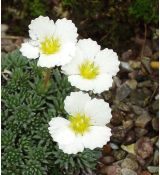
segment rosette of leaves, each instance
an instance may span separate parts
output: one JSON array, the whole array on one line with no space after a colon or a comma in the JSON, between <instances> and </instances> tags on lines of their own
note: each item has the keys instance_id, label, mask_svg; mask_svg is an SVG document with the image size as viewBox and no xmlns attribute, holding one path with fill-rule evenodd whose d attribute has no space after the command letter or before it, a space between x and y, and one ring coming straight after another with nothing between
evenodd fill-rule
<instances>
[{"instance_id":1,"label":"rosette of leaves","mask_svg":"<svg viewBox=\"0 0 160 175\"><path fill-rule=\"evenodd\" d=\"M65 112L63 103L64 99L73 89L69 83L66 76L60 73L59 68L52 69L51 78L48 84L47 90L44 89L43 78L45 69L38 67L35 60L29 60L23 57L18 50L17 50L8 54L2 54L2 131L2 175L46 175L52 174L56 175L71 174L71 175L80 174L80 175L90 173L94 171L97 163L98 158L100 155L100 150L90 150L86 149L84 152L73 155L68 155L59 150L56 144L52 139L48 132L48 123L52 117L61 116L67 117Z\"/></svg>"}]
</instances>

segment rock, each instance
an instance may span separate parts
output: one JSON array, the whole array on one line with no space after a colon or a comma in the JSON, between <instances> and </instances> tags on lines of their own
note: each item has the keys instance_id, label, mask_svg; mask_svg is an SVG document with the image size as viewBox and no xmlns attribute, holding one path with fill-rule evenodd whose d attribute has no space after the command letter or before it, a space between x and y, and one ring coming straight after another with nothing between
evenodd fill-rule
<instances>
[{"instance_id":1,"label":"rock","mask_svg":"<svg viewBox=\"0 0 160 175\"><path fill-rule=\"evenodd\" d=\"M128 121L123 121L123 127L128 130L130 130L134 125L133 120L126 120Z\"/></svg>"},{"instance_id":2,"label":"rock","mask_svg":"<svg viewBox=\"0 0 160 175\"><path fill-rule=\"evenodd\" d=\"M1 24L1 36L5 36L8 29L8 25L4 24Z\"/></svg>"},{"instance_id":3,"label":"rock","mask_svg":"<svg viewBox=\"0 0 160 175\"><path fill-rule=\"evenodd\" d=\"M130 107L124 103L122 102L121 102L117 104L118 109L119 109L125 112L129 112L130 111Z\"/></svg>"},{"instance_id":4,"label":"rock","mask_svg":"<svg viewBox=\"0 0 160 175\"><path fill-rule=\"evenodd\" d=\"M147 171L142 171L140 175L152 175Z\"/></svg>"},{"instance_id":5,"label":"rock","mask_svg":"<svg viewBox=\"0 0 160 175\"><path fill-rule=\"evenodd\" d=\"M137 75L138 75L138 71L136 70L135 70L131 72L129 74L128 72L128 77L131 79L136 79Z\"/></svg>"},{"instance_id":6,"label":"rock","mask_svg":"<svg viewBox=\"0 0 160 175\"><path fill-rule=\"evenodd\" d=\"M151 117L147 115L142 115L138 117L135 122L135 126L138 127L143 128L144 129L151 120Z\"/></svg>"},{"instance_id":7,"label":"rock","mask_svg":"<svg viewBox=\"0 0 160 175\"><path fill-rule=\"evenodd\" d=\"M143 137L141 138L136 142L135 147L135 151L137 154L138 155L144 159L148 158L149 157L153 154L153 144L152 144L150 139L147 137Z\"/></svg>"},{"instance_id":8,"label":"rock","mask_svg":"<svg viewBox=\"0 0 160 175\"><path fill-rule=\"evenodd\" d=\"M144 108L139 107L141 106L132 105L132 109L135 114L140 115L145 112Z\"/></svg>"},{"instance_id":9,"label":"rock","mask_svg":"<svg viewBox=\"0 0 160 175\"><path fill-rule=\"evenodd\" d=\"M112 149L110 145L106 144L108 145L104 145L103 148L102 152L105 156L105 154L109 154L110 153Z\"/></svg>"},{"instance_id":10,"label":"rock","mask_svg":"<svg viewBox=\"0 0 160 175\"><path fill-rule=\"evenodd\" d=\"M137 162L134 160L127 158L126 159L125 158L121 164L121 167L124 168L130 169L136 171L138 168L139 167Z\"/></svg>"},{"instance_id":11,"label":"rock","mask_svg":"<svg viewBox=\"0 0 160 175\"><path fill-rule=\"evenodd\" d=\"M145 87L149 88L153 86L153 82L152 84L151 80L146 80L148 81L144 81L137 84L139 85L136 86L141 87L139 88Z\"/></svg>"},{"instance_id":12,"label":"rock","mask_svg":"<svg viewBox=\"0 0 160 175\"><path fill-rule=\"evenodd\" d=\"M126 152L122 150L113 150L113 154L114 158L118 161L124 159L126 155Z\"/></svg>"},{"instance_id":13,"label":"rock","mask_svg":"<svg viewBox=\"0 0 160 175\"><path fill-rule=\"evenodd\" d=\"M123 168L121 171L121 175L136 175L138 174L134 171L126 168Z\"/></svg>"},{"instance_id":14,"label":"rock","mask_svg":"<svg viewBox=\"0 0 160 175\"><path fill-rule=\"evenodd\" d=\"M114 127L112 130L112 133L111 140L115 141L113 142L121 143L124 139L126 135L126 131L127 132L124 128L125 127L119 126L118 127Z\"/></svg>"},{"instance_id":15,"label":"rock","mask_svg":"<svg viewBox=\"0 0 160 175\"><path fill-rule=\"evenodd\" d=\"M120 86L122 82L119 78L120 77L115 76L114 78L113 76L113 80L116 86L116 87L120 87Z\"/></svg>"},{"instance_id":16,"label":"rock","mask_svg":"<svg viewBox=\"0 0 160 175\"><path fill-rule=\"evenodd\" d=\"M131 67L128 62L125 62L121 61L120 65L121 69L129 72L133 71L133 69Z\"/></svg>"},{"instance_id":17,"label":"rock","mask_svg":"<svg viewBox=\"0 0 160 175\"><path fill-rule=\"evenodd\" d=\"M147 134L148 132L148 130L147 129L139 128L135 128L135 133L138 138L139 138Z\"/></svg>"},{"instance_id":18,"label":"rock","mask_svg":"<svg viewBox=\"0 0 160 175\"><path fill-rule=\"evenodd\" d=\"M157 149L154 153L153 163L155 166L159 164L159 151Z\"/></svg>"},{"instance_id":19,"label":"rock","mask_svg":"<svg viewBox=\"0 0 160 175\"><path fill-rule=\"evenodd\" d=\"M133 154L134 156L135 152L135 144L130 144L132 145L121 145L121 148L127 152Z\"/></svg>"},{"instance_id":20,"label":"rock","mask_svg":"<svg viewBox=\"0 0 160 175\"><path fill-rule=\"evenodd\" d=\"M137 81L133 79L131 80L127 80L126 83L132 90L135 90L137 87Z\"/></svg>"},{"instance_id":21,"label":"rock","mask_svg":"<svg viewBox=\"0 0 160 175\"><path fill-rule=\"evenodd\" d=\"M114 150L115 150L119 149L118 145L114 144L115 143L110 143L111 148Z\"/></svg>"},{"instance_id":22,"label":"rock","mask_svg":"<svg viewBox=\"0 0 160 175\"><path fill-rule=\"evenodd\" d=\"M131 67L131 68L136 69L140 69L141 67L141 62L139 61L135 61L131 60L130 59L129 64Z\"/></svg>"},{"instance_id":23,"label":"rock","mask_svg":"<svg viewBox=\"0 0 160 175\"><path fill-rule=\"evenodd\" d=\"M114 160L114 157L110 156L106 156L102 158L101 161L102 163L108 165L114 162L115 158Z\"/></svg>"},{"instance_id":24,"label":"rock","mask_svg":"<svg viewBox=\"0 0 160 175\"><path fill-rule=\"evenodd\" d=\"M155 117L152 119L152 126L155 131L159 131L159 118Z\"/></svg>"},{"instance_id":25,"label":"rock","mask_svg":"<svg viewBox=\"0 0 160 175\"><path fill-rule=\"evenodd\" d=\"M148 166L147 168L150 173L158 173L159 171L159 167L157 166Z\"/></svg>"},{"instance_id":26,"label":"rock","mask_svg":"<svg viewBox=\"0 0 160 175\"><path fill-rule=\"evenodd\" d=\"M135 136L135 132L131 130L131 131L128 132L124 141L124 144L130 144L135 142L136 137Z\"/></svg>"},{"instance_id":27,"label":"rock","mask_svg":"<svg viewBox=\"0 0 160 175\"><path fill-rule=\"evenodd\" d=\"M159 147L159 138L155 144L158 149Z\"/></svg>"},{"instance_id":28,"label":"rock","mask_svg":"<svg viewBox=\"0 0 160 175\"><path fill-rule=\"evenodd\" d=\"M120 166L116 165L111 165L113 166L106 166L102 167L100 171L102 174L109 175L121 175L121 170Z\"/></svg>"},{"instance_id":29,"label":"rock","mask_svg":"<svg viewBox=\"0 0 160 175\"><path fill-rule=\"evenodd\" d=\"M123 84L118 88L117 89L116 96L116 100L121 101L125 99L132 91L132 90L128 85L124 83L125 84Z\"/></svg>"},{"instance_id":30,"label":"rock","mask_svg":"<svg viewBox=\"0 0 160 175\"><path fill-rule=\"evenodd\" d=\"M120 113L119 111L113 111L112 113L112 117L110 123L114 125L114 126L121 125L123 120L124 120L124 118Z\"/></svg>"},{"instance_id":31,"label":"rock","mask_svg":"<svg viewBox=\"0 0 160 175\"><path fill-rule=\"evenodd\" d=\"M143 57L143 59L141 61L143 65L147 72L151 74L152 72L150 65L150 58L146 57Z\"/></svg>"}]
</instances>

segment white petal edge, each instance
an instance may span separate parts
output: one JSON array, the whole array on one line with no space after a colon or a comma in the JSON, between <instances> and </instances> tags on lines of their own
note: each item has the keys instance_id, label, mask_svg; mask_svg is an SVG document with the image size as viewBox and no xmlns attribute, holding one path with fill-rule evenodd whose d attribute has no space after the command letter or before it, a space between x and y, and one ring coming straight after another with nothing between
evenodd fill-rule
<instances>
[{"instance_id":1,"label":"white petal edge","mask_svg":"<svg viewBox=\"0 0 160 175\"><path fill-rule=\"evenodd\" d=\"M106 73L112 75L110 76L115 76L119 70L120 61L118 60L118 56L116 52L115 52L111 49L107 49L107 48L103 50L102 50L99 52L97 54L95 58L95 62L99 65L101 73Z\"/></svg>"},{"instance_id":2,"label":"white petal edge","mask_svg":"<svg viewBox=\"0 0 160 175\"><path fill-rule=\"evenodd\" d=\"M102 74L100 75L95 79L94 83L93 92L96 93L100 94L101 93L104 91L109 90L110 87L112 87L113 80L111 75L109 74Z\"/></svg>"},{"instance_id":3,"label":"white petal edge","mask_svg":"<svg viewBox=\"0 0 160 175\"><path fill-rule=\"evenodd\" d=\"M93 41L93 40L89 38L90 39L82 39L78 41L77 46L78 47L80 48L83 54L83 57L86 59L93 59L100 50L100 45L98 45L96 41Z\"/></svg>"},{"instance_id":4,"label":"white petal edge","mask_svg":"<svg viewBox=\"0 0 160 175\"><path fill-rule=\"evenodd\" d=\"M66 145L60 145L59 143L59 149L63 150L64 153L71 154L77 154L79 152L83 152L84 148L84 145L83 145L81 136L77 136L73 143Z\"/></svg>"},{"instance_id":5,"label":"white petal edge","mask_svg":"<svg viewBox=\"0 0 160 175\"><path fill-rule=\"evenodd\" d=\"M24 43L21 45L20 51L22 54L24 56L30 59L35 59L39 57L39 48L35 47L28 42Z\"/></svg>"},{"instance_id":6,"label":"white petal edge","mask_svg":"<svg viewBox=\"0 0 160 175\"><path fill-rule=\"evenodd\" d=\"M65 110L69 113L67 114L74 115L78 113L82 113L83 114L84 112L86 103L91 100L91 97L86 93L84 93L80 91L81 92L71 92L70 96L67 96L64 101L64 106Z\"/></svg>"},{"instance_id":7,"label":"white petal edge","mask_svg":"<svg viewBox=\"0 0 160 175\"><path fill-rule=\"evenodd\" d=\"M111 108L110 108L108 103L107 103L102 99L97 99L95 98L93 99L86 104L85 109L85 114L91 118L91 121L93 125L105 126L108 122L109 123L112 116L111 113Z\"/></svg>"},{"instance_id":8,"label":"white petal edge","mask_svg":"<svg viewBox=\"0 0 160 175\"><path fill-rule=\"evenodd\" d=\"M82 76L78 75L71 75L68 77L68 81L72 84L71 85L76 87L80 89L81 90L87 91L92 90L93 90L94 86L94 81L92 80L84 79Z\"/></svg>"},{"instance_id":9,"label":"white petal edge","mask_svg":"<svg viewBox=\"0 0 160 175\"><path fill-rule=\"evenodd\" d=\"M82 137L83 143L85 148L88 148L92 150L98 147L101 148L110 140L111 133L111 129L107 127L103 126L105 127L101 126L91 126L90 129L90 131L83 135L83 139Z\"/></svg>"},{"instance_id":10,"label":"white petal edge","mask_svg":"<svg viewBox=\"0 0 160 175\"><path fill-rule=\"evenodd\" d=\"M39 16L40 17L33 19L35 20L32 20L30 25L29 26L29 33L30 37L34 40L38 40L42 41L45 37L48 37L53 36L53 35L55 31L55 26L54 21L49 19L49 17Z\"/></svg>"},{"instance_id":11,"label":"white petal edge","mask_svg":"<svg viewBox=\"0 0 160 175\"><path fill-rule=\"evenodd\" d=\"M77 33L77 29L75 25L71 20L68 20L65 18L61 19L58 19L55 24L55 31L54 35L58 38L63 42L69 42L76 43L77 41L78 34Z\"/></svg>"}]
</instances>

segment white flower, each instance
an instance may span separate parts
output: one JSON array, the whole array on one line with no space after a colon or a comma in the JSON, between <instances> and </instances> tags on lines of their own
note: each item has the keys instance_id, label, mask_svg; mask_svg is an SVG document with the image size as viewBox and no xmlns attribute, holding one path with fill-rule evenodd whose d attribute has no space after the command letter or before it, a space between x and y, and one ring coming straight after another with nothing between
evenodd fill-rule
<instances>
[{"instance_id":1,"label":"white flower","mask_svg":"<svg viewBox=\"0 0 160 175\"><path fill-rule=\"evenodd\" d=\"M31 23L29 26L29 33L31 40L27 42L22 44L20 51L21 51L23 56L25 56L30 59L35 59L39 57L38 64L38 66L51 68L51 67L68 64L67 63L72 59L72 57L75 53L75 45L77 41L77 29L70 19L68 20L64 18L62 19L58 19L55 23L47 17L45 17L41 16L31 21Z\"/></svg>"},{"instance_id":2,"label":"white flower","mask_svg":"<svg viewBox=\"0 0 160 175\"><path fill-rule=\"evenodd\" d=\"M112 77L116 75L116 74L119 70L119 63L117 54L112 50L107 48L103 50L100 50L100 46L97 43L97 42L90 39L82 39L84 40L79 40L78 44L77 42L76 52L73 58L70 63L64 66L62 66L62 69L65 74L69 76L68 78L72 85L82 90L88 91L91 90L95 93L100 93L104 91L109 89L112 85L112 81L113 81Z\"/></svg>"},{"instance_id":3,"label":"white flower","mask_svg":"<svg viewBox=\"0 0 160 175\"><path fill-rule=\"evenodd\" d=\"M68 114L69 114L69 118L68 120L61 117L57 117L53 118L52 119L49 123L49 132L55 142L58 142L59 148L63 150L66 153L71 154L75 154L84 150L84 148L94 149L98 147L102 147L105 144L110 140L111 133L111 129L105 126L110 120L111 118L111 110L108 104L101 99L92 99L89 95L84 93L80 91L81 92L72 92L69 97L68 95L66 98L64 102L64 107Z\"/></svg>"}]
</instances>

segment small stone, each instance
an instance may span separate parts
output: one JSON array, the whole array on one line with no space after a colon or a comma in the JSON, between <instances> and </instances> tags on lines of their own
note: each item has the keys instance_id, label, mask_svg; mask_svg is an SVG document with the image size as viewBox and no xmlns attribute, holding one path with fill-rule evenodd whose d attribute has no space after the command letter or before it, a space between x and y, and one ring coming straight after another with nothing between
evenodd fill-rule
<instances>
[{"instance_id":1,"label":"small stone","mask_svg":"<svg viewBox=\"0 0 160 175\"><path fill-rule=\"evenodd\" d=\"M134 171L126 168L123 168L121 171L121 175L136 175L138 174Z\"/></svg>"},{"instance_id":2,"label":"small stone","mask_svg":"<svg viewBox=\"0 0 160 175\"><path fill-rule=\"evenodd\" d=\"M139 88L145 87L149 88L153 86L153 82L152 84L151 80L146 80L148 81L144 81L137 84L139 85L136 86L141 87Z\"/></svg>"},{"instance_id":3,"label":"small stone","mask_svg":"<svg viewBox=\"0 0 160 175\"><path fill-rule=\"evenodd\" d=\"M117 87L116 98L118 101L121 101L127 97L132 91L132 90L128 85L124 83L125 84L122 84L118 89Z\"/></svg>"},{"instance_id":4,"label":"small stone","mask_svg":"<svg viewBox=\"0 0 160 175\"><path fill-rule=\"evenodd\" d=\"M138 163L134 160L127 158L125 159L124 159L121 165L122 168L125 168L130 169L136 171L138 168Z\"/></svg>"},{"instance_id":5,"label":"small stone","mask_svg":"<svg viewBox=\"0 0 160 175\"><path fill-rule=\"evenodd\" d=\"M155 166L159 164L159 151L157 149L154 153L153 163Z\"/></svg>"},{"instance_id":6,"label":"small stone","mask_svg":"<svg viewBox=\"0 0 160 175\"><path fill-rule=\"evenodd\" d=\"M123 120L124 120L124 118L120 113L119 111L113 111L112 113L112 117L110 123L114 125L114 126L121 125Z\"/></svg>"},{"instance_id":7,"label":"small stone","mask_svg":"<svg viewBox=\"0 0 160 175\"><path fill-rule=\"evenodd\" d=\"M113 142L121 143L124 139L126 135L126 131L127 133L126 129L123 128L125 127L120 126L112 128L112 133L111 140L115 141Z\"/></svg>"},{"instance_id":8,"label":"small stone","mask_svg":"<svg viewBox=\"0 0 160 175\"><path fill-rule=\"evenodd\" d=\"M113 166L106 166L102 167L100 171L102 174L111 175L121 175L121 170L120 166L116 165L111 165Z\"/></svg>"},{"instance_id":9,"label":"small stone","mask_svg":"<svg viewBox=\"0 0 160 175\"><path fill-rule=\"evenodd\" d=\"M120 77L115 76L114 78L113 76L113 80L116 86L116 87L120 87L120 86L122 82L119 78Z\"/></svg>"},{"instance_id":10,"label":"small stone","mask_svg":"<svg viewBox=\"0 0 160 175\"><path fill-rule=\"evenodd\" d=\"M105 154L109 154L110 153L112 149L110 145L106 144L108 145L104 145L103 148L102 152L105 156Z\"/></svg>"},{"instance_id":11,"label":"small stone","mask_svg":"<svg viewBox=\"0 0 160 175\"><path fill-rule=\"evenodd\" d=\"M137 81L133 79L131 80L127 80L126 83L132 90L135 90L137 87Z\"/></svg>"},{"instance_id":12,"label":"small stone","mask_svg":"<svg viewBox=\"0 0 160 175\"><path fill-rule=\"evenodd\" d=\"M121 69L129 72L133 71L133 70L129 64L128 62L121 61L120 65Z\"/></svg>"},{"instance_id":13,"label":"small stone","mask_svg":"<svg viewBox=\"0 0 160 175\"><path fill-rule=\"evenodd\" d=\"M145 128L150 121L151 121L151 117L147 115L142 115L140 116L136 119L135 124L136 127Z\"/></svg>"},{"instance_id":14,"label":"small stone","mask_svg":"<svg viewBox=\"0 0 160 175\"><path fill-rule=\"evenodd\" d=\"M124 103L123 102L119 102L121 103L117 104L118 108L119 109L125 112L129 112L130 111L130 107Z\"/></svg>"},{"instance_id":15,"label":"small stone","mask_svg":"<svg viewBox=\"0 0 160 175\"><path fill-rule=\"evenodd\" d=\"M140 175L152 175L147 171L142 171Z\"/></svg>"},{"instance_id":16,"label":"small stone","mask_svg":"<svg viewBox=\"0 0 160 175\"><path fill-rule=\"evenodd\" d=\"M138 155L144 159L148 158L149 157L153 154L153 144L152 144L150 139L147 137L143 137L141 138L136 142L135 147L135 151Z\"/></svg>"},{"instance_id":17,"label":"small stone","mask_svg":"<svg viewBox=\"0 0 160 175\"><path fill-rule=\"evenodd\" d=\"M111 148L114 150L120 149L119 148L119 146L118 145L114 143L110 143Z\"/></svg>"},{"instance_id":18,"label":"small stone","mask_svg":"<svg viewBox=\"0 0 160 175\"><path fill-rule=\"evenodd\" d=\"M147 129L139 128L135 128L135 133L138 138L139 138L147 134L148 132L148 130Z\"/></svg>"},{"instance_id":19,"label":"small stone","mask_svg":"<svg viewBox=\"0 0 160 175\"><path fill-rule=\"evenodd\" d=\"M155 144L158 149L159 147L159 138Z\"/></svg>"},{"instance_id":20,"label":"small stone","mask_svg":"<svg viewBox=\"0 0 160 175\"><path fill-rule=\"evenodd\" d=\"M115 158L114 160L114 157L110 156L106 156L102 158L101 161L102 163L108 165L114 162Z\"/></svg>"},{"instance_id":21,"label":"small stone","mask_svg":"<svg viewBox=\"0 0 160 175\"><path fill-rule=\"evenodd\" d=\"M123 121L123 127L128 130L130 130L134 125L133 120L126 120L128 121Z\"/></svg>"},{"instance_id":22,"label":"small stone","mask_svg":"<svg viewBox=\"0 0 160 175\"><path fill-rule=\"evenodd\" d=\"M125 141L124 139L124 144L130 144L135 142L136 137L135 136L135 132L133 131L129 131L126 136Z\"/></svg>"},{"instance_id":23,"label":"small stone","mask_svg":"<svg viewBox=\"0 0 160 175\"><path fill-rule=\"evenodd\" d=\"M159 131L159 118L155 117L152 119L152 126L155 131Z\"/></svg>"},{"instance_id":24,"label":"small stone","mask_svg":"<svg viewBox=\"0 0 160 175\"><path fill-rule=\"evenodd\" d=\"M122 53L122 57L121 55L122 60L129 60L127 59L131 58L132 54L133 56L133 51L130 49Z\"/></svg>"},{"instance_id":25,"label":"small stone","mask_svg":"<svg viewBox=\"0 0 160 175\"><path fill-rule=\"evenodd\" d=\"M132 105L133 112L138 115L140 115L145 112L144 108L139 107L141 106Z\"/></svg>"},{"instance_id":26,"label":"small stone","mask_svg":"<svg viewBox=\"0 0 160 175\"><path fill-rule=\"evenodd\" d=\"M147 168L150 173L158 173L159 171L159 167L157 166L148 166Z\"/></svg>"},{"instance_id":27,"label":"small stone","mask_svg":"<svg viewBox=\"0 0 160 175\"><path fill-rule=\"evenodd\" d=\"M143 57L143 59L141 61L144 67L147 71L148 73L152 73L152 71L150 65L150 58L146 57Z\"/></svg>"},{"instance_id":28,"label":"small stone","mask_svg":"<svg viewBox=\"0 0 160 175\"><path fill-rule=\"evenodd\" d=\"M113 154L114 158L118 161L124 159L126 155L126 152L122 150L113 150Z\"/></svg>"},{"instance_id":29,"label":"small stone","mask_svg":"<svg viewBox=\"0 0 160 175\"><path fill-rule=\"evenodd\" d=\"M130 64L131 68L136 69L140 69L141 67L141 62L139 61L134 61L130 60L129 62L129 66Z\"/></svg>"}]
</instances>

